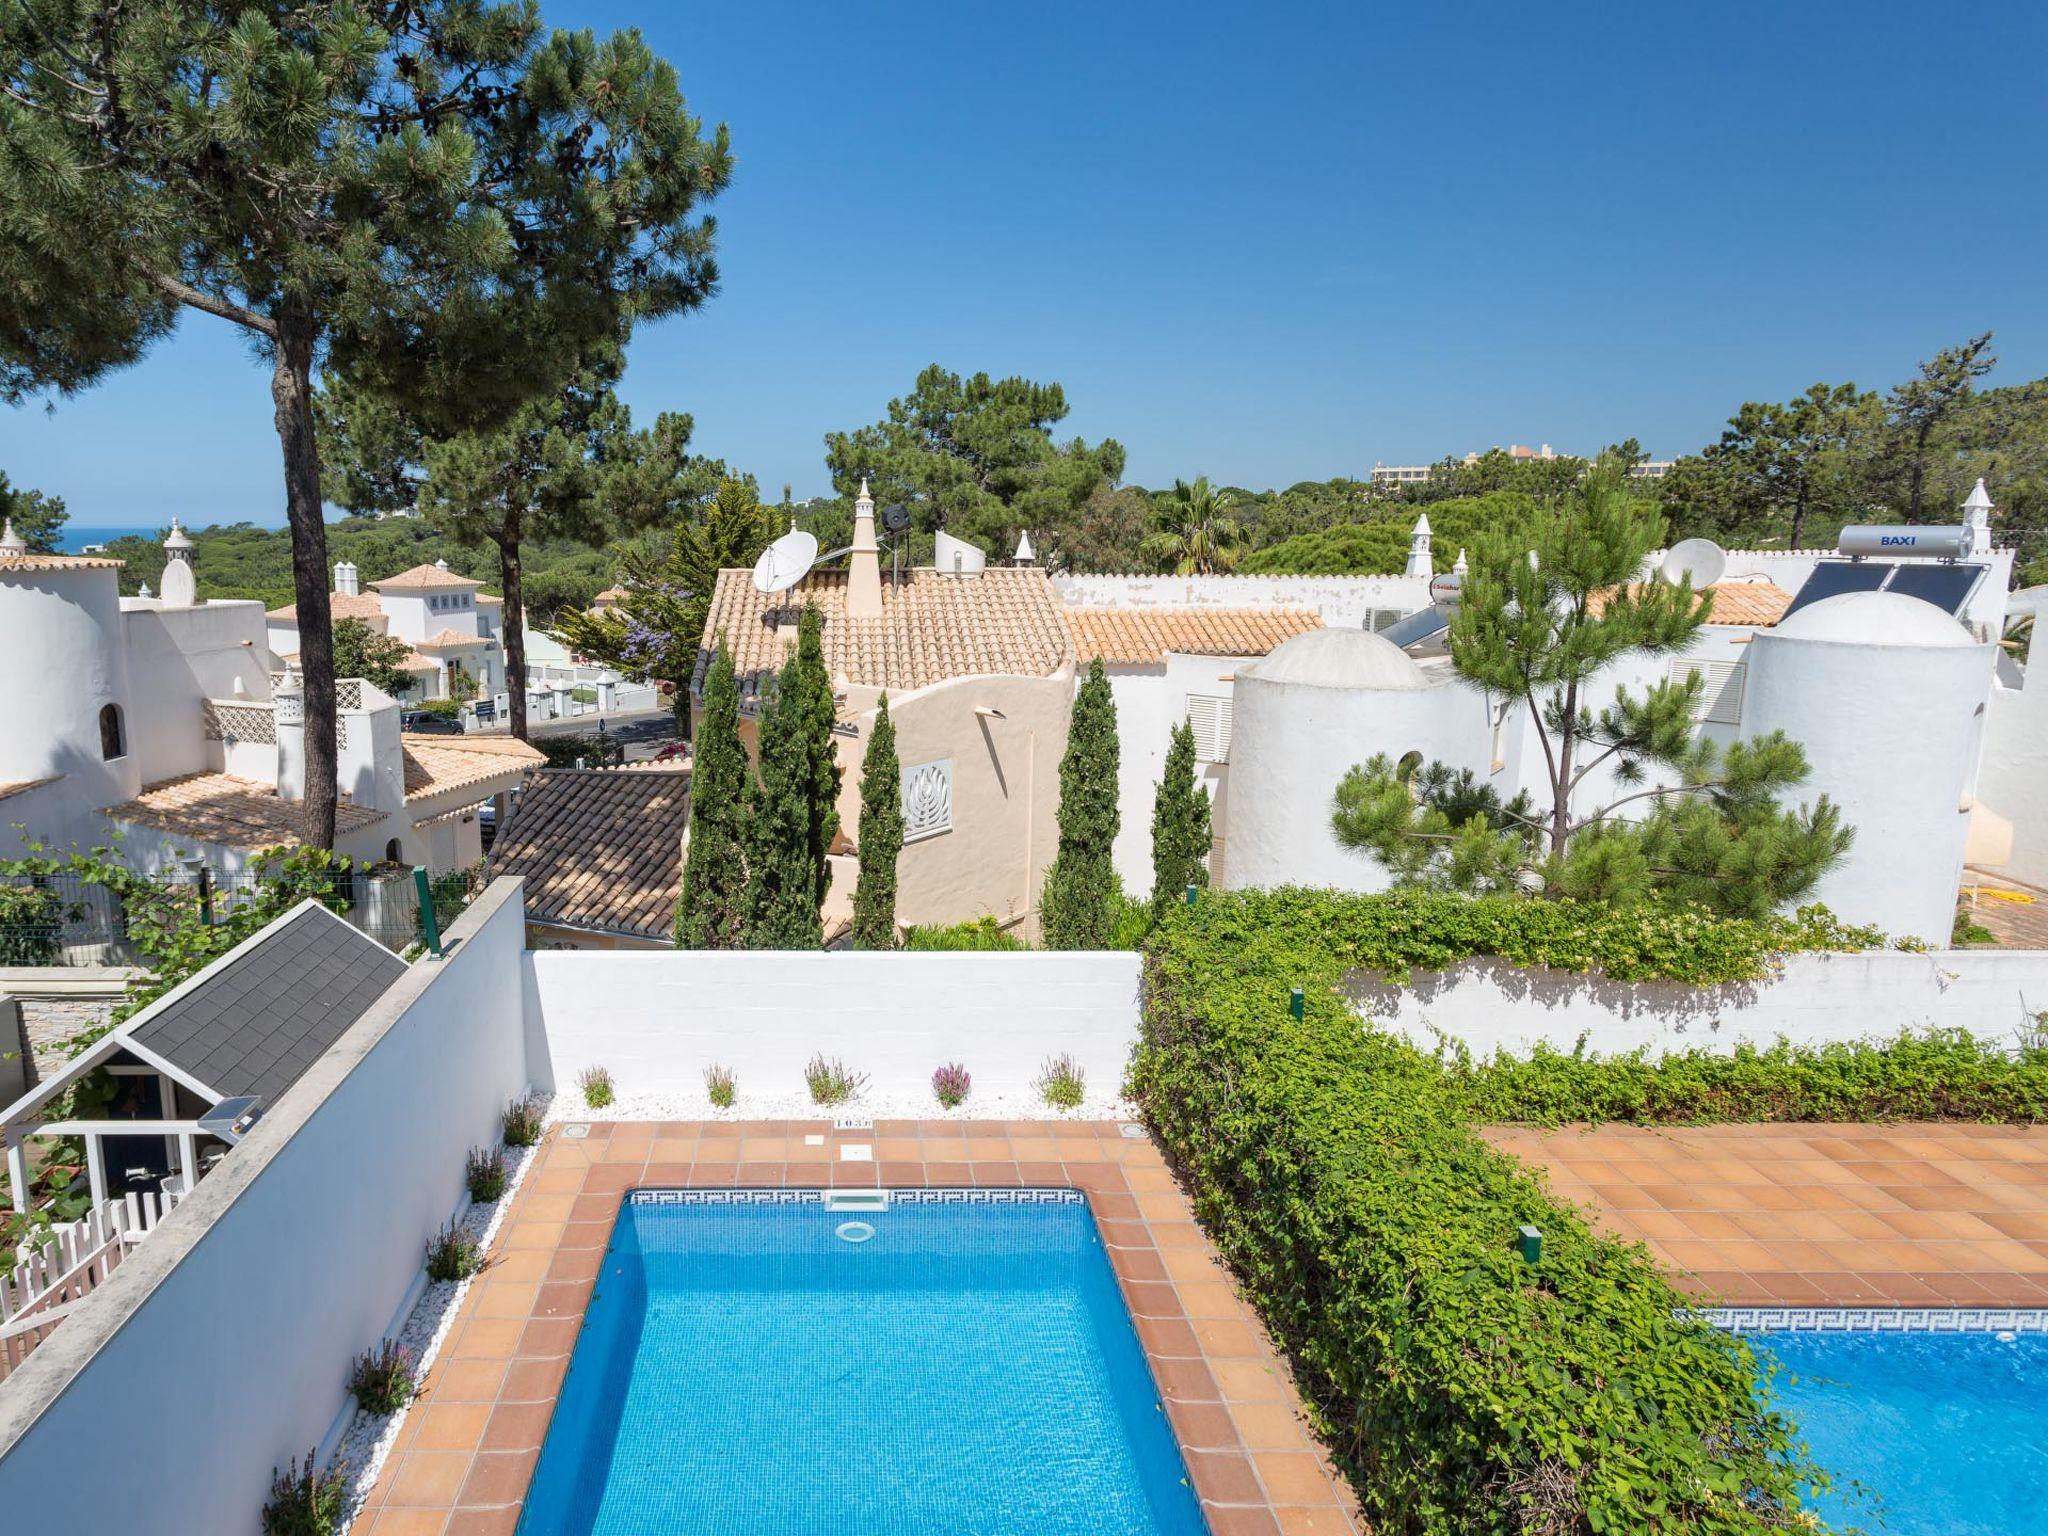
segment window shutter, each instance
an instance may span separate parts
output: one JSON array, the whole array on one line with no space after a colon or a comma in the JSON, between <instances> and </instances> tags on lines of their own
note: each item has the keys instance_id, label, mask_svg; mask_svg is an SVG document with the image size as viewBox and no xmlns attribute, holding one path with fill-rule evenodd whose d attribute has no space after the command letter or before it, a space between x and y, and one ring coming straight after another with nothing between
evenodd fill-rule
<instances>
[{"instance_id":1,"label":"window shutter","mask_svg":"<svg viewBox=\"0 0 2048 1536\"><path fill-rule=\"evenodd\" d=\"M1190 694L1187 699L1187 718L1194 731L1198 761L1213 764L1228 763L1232 717L1232 700L1226 696Z\"/></svg>"},{"instance_id":2,"label":"window shutter","mask_svg":"<svg viewBox=\"0 0 2048 1536\"><path fill-rule=\"evenodd\" d=\"M1673 658L1667 665L1667 676L1671 682L1682 683L1695 674L1701 678L1702 689L1696 717L1697 722L1740 725L1746 672L1744 663Z\"/></svg>"}]
</instances>

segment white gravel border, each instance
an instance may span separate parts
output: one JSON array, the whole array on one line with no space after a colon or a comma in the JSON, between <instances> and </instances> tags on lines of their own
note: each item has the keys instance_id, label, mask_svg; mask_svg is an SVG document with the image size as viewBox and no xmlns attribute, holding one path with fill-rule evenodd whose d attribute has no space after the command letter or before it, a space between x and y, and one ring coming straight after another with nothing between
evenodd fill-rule
<instances>
[{"instance_id":1,"label":"white gravel border","mask_svg":"<svg viewBox=\"0 0 2048 1536\"><path fill-rule=\"evenodd\" d=\"M507 1170L506 1190L496 1202L467 1204L454 1224L477 1240L482 1261L475 1276L455 1282L428 1282L396 1336L396 1342L411 1351L415 1360L415 1382L423 1382L452 1329L469 1288L488 1272L491 1245L540 1147L519 1148L499 1145ZM344 1536L353 1526L388 1459L400 1429L418 1397L395 1413L383 1416L358 1408L336 1451L346 1459L349 1474L337 1536Z\"/></svg>"},{"instance_id":2,"label":"white gravel border","mask_svg":"<svg viewBox=\"0 0 2048 1536\"><path fill-rule=\"evenodd\" d=\"M741 1121L831 1121L839 1119L905 1120L1130 1121L1138 1119L1137 1106L1122 1098L1091 1095L1072 1111L1053 1108L1036 1094L1008 1096L971 1093L966 1102L952 1110L943 1109L928 1092L921 1095L866 1094L840 1105L817 1105L804 1092L776 1096L739 1093L733 1106L724 1110L712 1105L702 1091L674 1094L622 1093L604 1109L586 1107L580 1092L572 1089L557 1094L548 1111L547 1123Z\"/></svg>"}]
</instances>

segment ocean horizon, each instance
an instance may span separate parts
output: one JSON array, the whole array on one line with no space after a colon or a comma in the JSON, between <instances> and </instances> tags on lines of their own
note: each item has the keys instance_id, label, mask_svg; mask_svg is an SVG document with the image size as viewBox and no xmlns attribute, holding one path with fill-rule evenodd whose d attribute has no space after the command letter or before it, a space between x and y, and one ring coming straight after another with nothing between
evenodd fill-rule
<instances>
[{"instance_id":1,"label":"ocean horizon","mask_svg":"<svg viewBox=\"0 0 2048 1536\"><path fill-rule=\"evenodd\" d=\"M168 520L160 522L132 525L88 525L65 523L59 531L60 551L66 553L79 553L87 544L104 544L116 538L137 535L152 539L168 528ZM206 524L193 531L204 532Z\"/></svg>"}]
</instances>

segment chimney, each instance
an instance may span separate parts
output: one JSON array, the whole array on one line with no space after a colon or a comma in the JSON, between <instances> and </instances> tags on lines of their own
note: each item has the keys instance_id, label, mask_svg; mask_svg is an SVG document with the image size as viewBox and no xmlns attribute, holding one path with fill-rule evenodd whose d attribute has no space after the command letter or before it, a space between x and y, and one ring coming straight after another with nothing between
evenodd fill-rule
<instances>
[{"instance_id":1,"label":"chimney","mask_svg":"<svg viewBox=\"0 0 2048 1536\"><path fill-rule=\"evenodd\" d=\"M336 564L334 571L334 590L337 595L354 597L360 595L360 582L358 568L351 562L344 561Z\"/></svg>"},{"instance_id":2,"label":"chimney","mask_svg":"<svg viewBox=\"0 0 2048 1536\"><path fill-rule=\"evenodd\" d=\"M192 542L174 517L169 533L164 542L166 561L162 575L162 603L165 608L187 608L196 606L196 580L191 562Z\"/></svg>"},{"instance_id":3,"label":"chimney","mask_svg":"<svg viewBox=\"0 0 2048 1536\"><path fill-rule=\"evenodd\" d=\"M1035 552L1027 530L1020 532L1020 538L1013 558L1016 566L1028 566L1035 560Z\"/></svg>"},{"instance_id":4,"label":"chimney","mask_svg":"<svg viewBox=\"0 0 2048 1536\"><path fill-rule=\"evenodd\" d=\"M864 477L856 503L853 540L850 550L845 612L849 619L878 618L882 616L882 593L879 570L879 551L874 522L874 503Z\"/></svg>"},{"instance_id":5,"label":"chimney","mask_svg":"<svg viewBox=\"0 0 2048 1536\"><path fill-rule=\"evenodd\" d=\"M283 683L274 691L275 729L277 744L277 793L281 801L300 802L304 799L306 762L303 687L298 669L290 668Z\"/></svg>"},{"instance_id":6,"label":"chimney","mask_svg":"<svg viewBox=\"0 0 2048 1536\"><path fill-rule=\"evenodd\" d=\"M1979 478L1963 506L1963 522L1970 535L1970 554L1974 556L1988 556L1992 551L1992 538L1989 524L1994 508L1983 478Z\"/></svg>"},{"instance_id":7,"label":"chimney","mask_svg":"<svg viewBox=\"0 0 2048 1536\"><path fill-rule=\"evenodd\" d=\"M1404 574L1411 577L1429 577L1434 573L1431 548L1432 532L1426 513L1419 516L1411 535L1411 546Z\"/></svg>"}]
</instances>

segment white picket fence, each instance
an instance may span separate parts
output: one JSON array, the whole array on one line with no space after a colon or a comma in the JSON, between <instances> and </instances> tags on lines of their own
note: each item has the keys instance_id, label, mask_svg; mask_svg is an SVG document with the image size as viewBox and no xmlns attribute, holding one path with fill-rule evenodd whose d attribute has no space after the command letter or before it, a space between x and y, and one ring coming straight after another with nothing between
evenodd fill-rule
<instances>
[{"instance_id":1,"label":"white picket fence","mask_svg":"<svg viewBox=\"0 0 2048 1536\"><path fill-rule=\"evenodd\" d=\"M182 1181L174 1177L164 1182L162 1193L133 1193L102 1203L81 1220L58 1225L34 1241L17 1247L13 1268L0 1272L0 1380L4 1380L77 1304L118 1267L128 1250L151 1232L187 1196Z\"/></svg>"}]
</instances>

